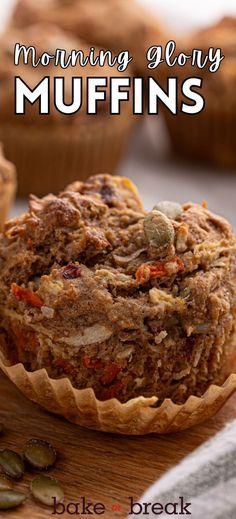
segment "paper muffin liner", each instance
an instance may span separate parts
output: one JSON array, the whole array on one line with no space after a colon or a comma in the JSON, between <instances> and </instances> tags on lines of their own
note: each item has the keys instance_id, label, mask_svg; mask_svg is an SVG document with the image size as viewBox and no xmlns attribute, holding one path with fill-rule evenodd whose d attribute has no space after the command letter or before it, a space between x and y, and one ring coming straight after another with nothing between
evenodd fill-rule
<instances>
[{"instance_id":1,"label":"paper muffin liner","mask_svg":"<svg viewBox=\"0 0 236 519\"><path fill-rule=\"evenodd\" d=\"M114 173L123 154L132 129L137 119L127 109L119 116L99 115L90 120L88 115L73 125L67 124L36 124L37 120L31 124L2 123L0 129L0 139L3 143L8 158L16 165L18 174L19 196L26 196L32 192L38 196L42 196L50 192L56 193L63 190L66 185L76 180L84 180L91 175L101 173Z\"/></svg>"},{"instance_id":2,"label":"paper muffin liner","mask_svg":"<svg viewBox=\"0 0 236 519\"><path fill-rule=\"evenodd\" d=\"M225 168L236 169L236 156L235 152L236 132L236 104L216 104L212 103L210 107L208 104L201 113L193 116L184 114L180 114L177 116L173 116L165 111L164 114L172 146L175 152L184 158L201 161L213 166Z\"/></svg>"},{"instance_id":3,"label":"paper muffin liner","mask_svg":"<svg viewBox=\"0 0 236 519\"><path fill-rule=\"evenodd\" d=\"M5 222L11 206L13 202L16 190L16 182L14 180L7 182L4 186L2 192L0 190L0 232L3 228L4 222Z\"/></svg>"},{"instance_id":4,"label":"paper muffin liner","mask_svg":"<svg viewBox=\"0 0 236 519\"><path fill-rule=\"evenodd\" d=\"M81 390L75 389L67 378L57 379L51 379L44 368L33 372L28 372L21 363L13 366L9 366L3 354L0 352L0 366L4 372L25 396L50 412L63 417L71 422L88 428L111 433L117 433L127 435L143 435L153 433L168 433L180 431L194 426L214 416L236 389L236 374L231 374L222 386L211 385L201 397L190 396L184 404L178 405L167 399L158 407L154 407L159 399L155 396L148 398L142 396L132 399L125 403L121 403L115 398L105 401L99 401L91 388Z\"/></svg>"}]
</instances>

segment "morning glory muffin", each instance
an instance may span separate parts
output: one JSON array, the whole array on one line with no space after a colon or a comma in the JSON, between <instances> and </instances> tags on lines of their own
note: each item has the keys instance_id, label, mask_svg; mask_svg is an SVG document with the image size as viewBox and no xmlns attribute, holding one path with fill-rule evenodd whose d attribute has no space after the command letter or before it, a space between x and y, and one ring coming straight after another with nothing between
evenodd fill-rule
<instances>
[{"instance_id":1,"label":"morning glory muffin","mask_svg":"<svg viewBox=\"0 0 236 519\"><path fill-rule=\"evenodd\" d=\"M63 69L51 63L46 67L40 66L33 68L30 61L26 66L21 58L16 70L13 62L14 50L16 42L29 46L35 45L37 57L47 52L53 55L56 49L63 48L69 53L74 49L80 49L86 57L91 48L85 43L51 23L31 25L23 29L10 29L1 36L0 45L0 88L1 92L0 135L7 156L16 166L18 174L18 192L20 196L27 196L32 192L39 196L45 195L49 192L57 193L63 189L66 184L77 179L83 180L98 171L113 173L117 167L124 153L135 123L139 120L132 115L132 95L129 101L122 103L119 117L110 115L110 102L109 87L105 90L106 100L98 102L97 115L87 115L87 77L105 77L109 78L114 74L114 70L107 66L76 66ZM17 74L32 90L48 75L50 82L49 100L50 104L50 113L46 115L39 115L39 103L31 104L27 101L24 115L15 115L15 78ZM72 77L82 77L82 104L80 110L73 114L65 115L54 107L54 77L63 77L65 86L64 95L65 103L71 104L73 100L72 89ZM116 76L123 74L116 70Z\"/></svg>"},{"instance_id":2,"label":"morning glory muffin","mask_svg":"<svg viewBox=\"0 0 236 519\"><path fill-rule=\"evenodd\" d=\"M123 403L137 397L157 397L160 405L166 397L181 405L191 395L201 396L212 383L222 384L235 367L236 240L230 225L225 219L210 212L205 206L189 203L182 205L172 202L158 202L151 212L145 212L136 190L131 181L125 178L97 175L84 183L76 182L58 196L49 195L41 199L30 196L28 213L7 223L0 241L1 350L10 366L21 362L28 373L45 368L51 379L69 379L73 387L80 390L92 387L98 400L104 401L114 397Z\"/></svg>"},{"instance_id":3,"label":"morning glory muffin","mask_svg":"<svg viewBox=\"0 0 236 519\"><path fill-rule=\"evenodd\" d=\"M224 18L215 24L192 34L177 38L179 50L183 51L187 54L191 54L192 49L202 49L205 57L209 48L220 48L224 58L218 71L214 73L210 72L208 67L201 69L189 66L181 67L175 67L174 71L179 80L179 108L184 99L181 90L182 82L189 77L197 76L203 79L202 88L200 92L205 101L205 106L201 113L193 116L179 113L177 117L172 115L166 109L164 112L173 148L179 155L218 167L236 169L235 143L236 139L236 98L235 94L236 76L236 16Z\"/></svg>"},{"instance_id":4,"label":"morning glory muffin","mask_svg":"<svg viewBox=\"0 0 236 519\"><path fill-rule=\"evenodd\" d=\"M14 165L7 160L6 159L3 153L3 148L0 142L0 230L2 230L3 226L8 214L11 205L13 201L16 189L16 173Z\"/></svg>"}]
</instances>

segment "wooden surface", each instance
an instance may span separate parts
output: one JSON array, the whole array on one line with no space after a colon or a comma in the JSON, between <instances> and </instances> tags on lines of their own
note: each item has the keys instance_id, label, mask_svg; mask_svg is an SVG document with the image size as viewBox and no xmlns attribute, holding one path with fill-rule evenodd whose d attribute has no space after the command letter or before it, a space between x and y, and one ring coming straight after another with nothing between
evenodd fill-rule
<instances>
[{"instance_id":1,"label":"wooden surface","mask_svg":"<svg viewBox=\"0 0 236 519\"><path fill-rule=\"evenodd\" d=\"M146 437L123 437L116 435L110 435L84 429L49 414L24 398L8 379L0 372L0 419L6 426L5 432L0 439L1 448L5 447L14 449L20 452L25 441L33 437L38 437L52 442L60 454L56 467L50 473L60 479L65 489L65 502L79 502L82 496L86 497L88 501L101 502L106 506L106 513L100 517L107 519L117 518L125 518L129 509L129 496L139 499L146 488L158 478L169 468L214 434L228 421L234 418L236 414L236 394L232 397L217 416L206 423L186 432L164 436L154 435ZM27 518L34 519L42 519L46 517L72 517L68 514L60 515L52 515L52 510L38 505L29 497L23 506L10 512L0 512L0 518L9 517L13 519ZM29 473L23 481L17 484L16 488L26 490L33 475ZM118 506L120 511L113 511ZM94 515L89 517L99 517Z\"/></svg>"}]
</instances>

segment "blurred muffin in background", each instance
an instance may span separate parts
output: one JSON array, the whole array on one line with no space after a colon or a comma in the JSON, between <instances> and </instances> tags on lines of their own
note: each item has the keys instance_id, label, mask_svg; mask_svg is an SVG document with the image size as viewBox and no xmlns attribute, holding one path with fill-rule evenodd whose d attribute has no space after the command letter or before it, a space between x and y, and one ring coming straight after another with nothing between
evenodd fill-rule
<instances>
[{"instance_id":1,"label":"blurred muffin in background","mask_svg":"<svg viewBox=\"0 0 236 519\"><path fill-rule=\"evenodd\" d=\"M0 46L0 82L2 102L0 117L0 139L4 144L6 155L17 167L19 182L19 195L24 196L32 192L40 196L50 192L57 192L63 189L66 183L79 179L84 181L89 175L99 172L113 173L121 158L137 117L132 116L132 100L130 95L130 101L121 103L121 109L119 117L109 115L109 91L106 92L106 101L99 101L97 115L87 115L86 90L86 78L103 76L110 78L114 73L114 69L107 66L102 67L89 65L85 67L79 65L63 69L52 64L45 68L41 65L34 69L31 64L25 65L21 61L17 68L13 65L13 53L16 42L26 45L34 45L39 56L45 51L53 54L57 48L64 48L69 52L73 49L83 50L86 57L91 47L54 25L45 23L32 25L22 29L10 29L1 37ZM24 115L15 115L14 106L14 79L17 74L32 90L47 75L50 79L50 115L39 115L38 102L32 105L26 101L26 110ZM65 103L71 104L72 100L72 76L78 76L83 78L83 103L81 109L73 115L63 115L54 106L54 76L65 78ZM122 74L115 69L115 76Z\"/></svg>"},{"instance_id":2,"label":"blurred muffin in background","mask_svg":"<svg viewBox=\"0 0 236 519\"><path fill-rule=\"evenodd\" d=\"M166 42L168 38L167 31L162 26L157 18L135 0L43 0L39 3L34 0L18 0L11 23L18 27L24 27L36 21L49 21L74 34L85 41L93 43L104 48L118 52L128 50L134 59L133 64L135 73L140 76L146 76L150 75L150 71L147 67L146 55L148 48L154 45L160 45ZM158 78L164 73L164 67L159 67L151 72L154 76L158 71Z\"/></svg>"},{"instance_id":3,"label":"blurred muffin in background","mask_svg":"<svg viewBox=\"0 0 236 519\"><path fill-rule=\"evenodd\" d=\"M3 148L0 142L0 230L2 230L3 226L8 214L10 208L13 201L16 189L16 173L14 165L5 159L3 152Z\"/></svg>"},{"instance_id":4,"label":"blurred muffin in background","mask_svg":"<svg viewBox=\"0 0 236 519\"><path fill-rule=\"evenodd\" d=\"M236 17L226 17L215 25L188 36L178 41L178 47L187 54L191 53L192 49L202 49L205 55L210 47L221 48L224 58L218 71L212 74L207 67L201 70L191 67L175 67L175 74L179 79L179 89L181 90L182 81L189 77L197 76L203 78L202 94L205 100L205 107L201 113L193 116L179 113L177 117L165 112L166 121L174 150L179 154L190 159L199 160L217 167L236 168L236 46ZM179 95L179 109L183 96Z\"/></svg>"}]
</instances>

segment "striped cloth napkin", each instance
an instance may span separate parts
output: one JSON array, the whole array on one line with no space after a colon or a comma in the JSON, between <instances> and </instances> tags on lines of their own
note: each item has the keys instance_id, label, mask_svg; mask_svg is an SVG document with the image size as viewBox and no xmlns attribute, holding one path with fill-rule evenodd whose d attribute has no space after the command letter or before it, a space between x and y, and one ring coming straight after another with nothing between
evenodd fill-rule
<instances>
[{"instance_id":1,"label":"striped cloth napkin","mask_svg":"<svg viewBox=\"0 0 236 519\"><path fill-rule=\"evenodd\" d=\"M166 519L171 517L189 517L193 519L236 519L236 419L209 441L196 450L179 464L168 472L150 488L133 508L128 519L155 519L159 517ZM149 504L145 509L145 503Z\"/></svg>"}]
</instances>

